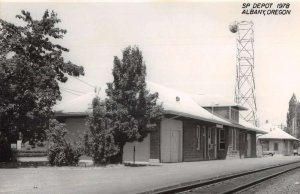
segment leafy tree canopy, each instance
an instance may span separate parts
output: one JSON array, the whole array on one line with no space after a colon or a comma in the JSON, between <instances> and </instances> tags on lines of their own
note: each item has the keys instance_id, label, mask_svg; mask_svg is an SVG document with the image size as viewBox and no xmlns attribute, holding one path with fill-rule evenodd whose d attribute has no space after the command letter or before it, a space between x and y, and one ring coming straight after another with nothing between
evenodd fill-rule
<instances>
[{"instance_id":1,"label":"leafy tree canopy","mask_svg":"<svg viewBox=\"0 0 300 194\"><path fill-rule=\"evenodd\" d=\"M115 143L113 135L113 131L111 120L106 116L106 112L105 101L100 101L100 98L98 96L93 99L92 106L93 104L93 110L88 119L87 123L90 129L88 133L84 137L84 141L86 153L93 158L95 164L104 164L111 163L110 158L117 154L119 150L117 145Z\"/></svg>"},{"instance_id":2,"label":"leafy tree canopy","mask_svg":"<svg viewBox=\"0 0 300 194\"><path fill-rule=\"evenodd\" d=\"M287 116L287 127L286 131L292 135L296 135L294 134L293 133L293 128L294 126L296 130L299 130L299 125L300 119L299 114L297 114L295 113L300 111L299 110L300 106L296 105L298 104L298 101L295 94L293 94L289 102L289 106ZM294 117L297 116L297 118Z\"/></svg>"},{"instance_id":3,"label":"leafy tree canopy","mask_svg":"<svg viewBox=\"0 0 300 194\"><path fill-rule=\"evenodd\" d=\"M148 124L154 123L161 119L162 113L162 106L155 103L158 97L158 93L151 94L147 89L145 80L146 74L146 66L141 52L138 47L128 47L123 50L123 58L114 57L113 78L113 82L108 83L108 88L106 91L108 98L106 101L106 114L111 121L114 135L114 139L120 150L118 156L118 160L121 161L123 151L123 147L126 142L141 141L146 137L150 129Z\"/></svg>"},{"instance_id":4,"label":"leafy tree canopy","mask_svg":"<svg viewBox=\"0 0 300 194\"><path fill-rule=\"evenodd\" d=\"M18 26L0 19L0 120L0 129L1 133L10 139L15 140L21 131L24 141L31 139L32 141L45 138L44 132L47 127L49 119L52 114L52 108L56 101L61 99L61 94L59 88L58 82L67 82L67 75L74 76L84 75L84 68L76 65L69 61L66 62L63 57L63 52L68 52L69 50L58 44L53 43L58 39L62 39L67 31L56 26L60 21L56 13L46 10L41 20L34 20L31 16L29 12L23 11L21 15L15 16L24 22L24 25Z\"/></svg>"}]
</instances>

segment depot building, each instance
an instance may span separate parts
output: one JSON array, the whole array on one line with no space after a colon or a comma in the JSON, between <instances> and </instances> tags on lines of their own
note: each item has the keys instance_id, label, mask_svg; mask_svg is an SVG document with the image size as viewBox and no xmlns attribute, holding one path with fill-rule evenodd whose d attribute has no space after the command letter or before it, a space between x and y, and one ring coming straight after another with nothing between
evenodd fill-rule
<instances>
[{"instance_id":1,"label":"depot building","mask_svg":"<svg viewBox=\"0 0 300 194\"><path fill-rule=\"evenodd\" d=\"M136 142L126 143L123 152L123 162L148 162L152 163L196 161L239 158L252 157L256 157L256 134L265 134L266 132L239 118L239 111L243 111L247 109L235 103L222 100L217 101L205 95L194 95L188 94L151 82L147 82L147 88L151 93L158 92L159 96L157 103L162 105L164 109L164 116L162 120L154 125L152 130L142 142ZM89 93L66 103L62 103L55 107L56 117L59 121L65 123L69 133L69 137L76 140L87 131L86 120L92 108L91 104L95 94ZM212 99L215 103L211 103Z\"/></svg>"}]
</instances>

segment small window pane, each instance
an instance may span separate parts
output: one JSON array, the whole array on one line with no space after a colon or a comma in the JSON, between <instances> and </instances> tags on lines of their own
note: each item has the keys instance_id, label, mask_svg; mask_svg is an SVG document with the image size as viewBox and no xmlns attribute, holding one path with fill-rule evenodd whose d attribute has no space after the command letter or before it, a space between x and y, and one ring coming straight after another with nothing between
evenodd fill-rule
<instances>
[{"instance_id":1,"label":"small window pane","mask_svg":"<svg viewBox=\"0 0 300 194\"><path fill-rule=\"evenodd\" d=\"M224 129L220 129L219 132L219 149L225 149L225 130Z\"/></svg>"}]
</instances>

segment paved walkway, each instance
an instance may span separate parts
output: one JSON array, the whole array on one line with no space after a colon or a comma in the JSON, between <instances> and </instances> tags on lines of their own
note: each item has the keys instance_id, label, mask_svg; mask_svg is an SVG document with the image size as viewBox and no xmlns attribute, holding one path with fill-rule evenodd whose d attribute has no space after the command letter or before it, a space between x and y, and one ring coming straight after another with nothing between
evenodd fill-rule
<instances>
[{"instance_id":1,"label":"paved walkway","mask_svg":"<svg viewBox=\"0 0 300 194\"><path fill-rule=\"evenodd\" d=\"M48 161L47 157L18 157L18 161L23 162L31 162L44 161L44 162Z\"/></svg>"},{"instance_id":2,"label":"paved walkway","mask_svg":"<svg viewBox=\"0 0 300 194\"><path fill-rule=\"evenodd\" d=\"M209 161L161 164L161 166L127 167L121 165L105 167L51 167L26 168L12 169L0 169L0 193L90 193L100 193L104 194L125 193L137 193L191 181L202 180L224 175L271 166L273 165L282 164L294 161L300 161L300 156L276 156L272 157L254 158L244 159Z\"/></svg>"}]
</instances>

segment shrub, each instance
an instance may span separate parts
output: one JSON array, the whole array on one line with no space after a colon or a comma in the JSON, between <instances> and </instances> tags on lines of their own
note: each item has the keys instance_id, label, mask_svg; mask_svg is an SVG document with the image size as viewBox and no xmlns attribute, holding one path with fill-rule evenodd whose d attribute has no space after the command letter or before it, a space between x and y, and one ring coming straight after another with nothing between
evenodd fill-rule
<instances>
[{"instance_id":1,"label":"shrub","mask_svg":"<svg viewBox=\"0 0 300 194\"><path fill-rule=\"evenodd\" d=\"M54 166L74 166L78 164L80 156L81 156L81 146L76 146L70 142L68 142L66 138L67 132L65 125L55 120L50 120L49 129L48 131L47 129L47 135L49 142L48 154L48 158L50 165Z\"/></svg>"},{"instance_id":2,"label":"shrub","mask_svg":"<svg viewBox=\"0 0 300 194\"><path fill-rule=\"evenodd\" d=\"M17 160L16 153L15 151L11 149L10 144L7 139L8 138L3 137L2 138L0 133L0 162L16 162Z\"/></svg>"},{"instance_id":3,"label":"shrub","mask_svg":"<svg viewBox=\"0 0 300 194\"><path fill-rule=\"evenodd\" d=\"M85 134L84 139L85 150L86 154L93 158L95 164L99 164L104 165L112 162L112 157L116 155L119 150L114 140L110 119L106 116L105 107L105 101L100 101L99 97L93 98L93 112L89 117L87 123L89 127L89 132Z\"/></svg>"}]
</instances>

